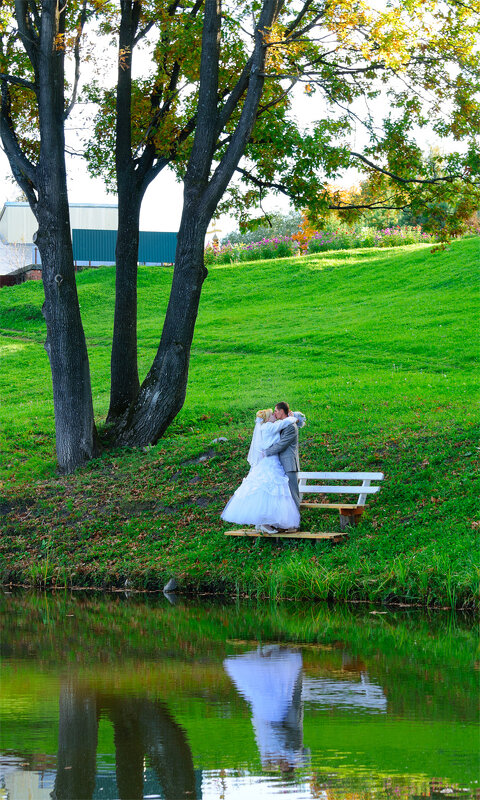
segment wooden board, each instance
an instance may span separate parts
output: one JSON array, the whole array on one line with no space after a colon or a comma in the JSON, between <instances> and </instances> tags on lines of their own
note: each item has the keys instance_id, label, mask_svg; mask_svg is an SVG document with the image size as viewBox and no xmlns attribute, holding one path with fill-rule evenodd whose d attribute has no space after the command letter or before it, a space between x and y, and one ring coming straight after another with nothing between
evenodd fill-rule
<instances>
[{"instance_id":1,"label":"wooden board","mask_svg":"<svg viewBox=\"0 0 480 800\"><path fill-rule=\"evenodd\" d=\"M299 479L314 480L363 480L382 480L384 477L384 473L376 472L322 472L300 471L296 474L298 474Z\"/></svg>"},{"instance_id":2,"label":"wooden board","mask_svg":"<svg viewBox=\"0 0 480 800\"><path fill-rule=\"evenodd\" d=\"M355 494L359 495L368 494L374 494L381 490L379 486L346 485L306 485L299 482L299 490L300 494L312 494L316 493L321 494Z\"/></svg>"},{"instance_id":3,"label":"wooden board","mask_svg":"<svg viewBox=\"0 0 480 800\"><path fill-rule=\"evenodd\" d=\"M300 505L301 507L317 509L343 509L354 510L359 509L359 514L363 513L365 506L358 506L358 504L328 503L311 502L305 501L301 501Z\"/></svg>"},{"instance_id":4,"label":"wooden board","mask_svg":"<svg viewBox=\"0 0 480 800\"><path fill-rule=\"evenodd\" d=\"M250 528L245 529L239 529L226 531L224 535L231 536L264 537L266 538L305 539L334 539L349 535L349 531L329 532L311 532L295 531L290 533L282 532L267 533Z\"/></svg>"}]
</instances>

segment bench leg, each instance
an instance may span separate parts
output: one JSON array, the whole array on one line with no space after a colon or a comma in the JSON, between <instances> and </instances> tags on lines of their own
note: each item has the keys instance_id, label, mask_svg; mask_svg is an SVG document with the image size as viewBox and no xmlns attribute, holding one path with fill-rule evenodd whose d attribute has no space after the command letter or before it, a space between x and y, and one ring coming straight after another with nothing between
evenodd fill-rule
<instances>
[{"instance_id":1,"label":"bench leg","mask_svg":"<svg viewBox=\"0 0 480 800\"><path fill-rule=\"evenodd\" d=\"M339 508L340 518L340 527L341 531L345 531L347 527L354 527L357 525L360 518L363 513L363 508L348 509L344 508Z\"/></svg>"}]
</instances>

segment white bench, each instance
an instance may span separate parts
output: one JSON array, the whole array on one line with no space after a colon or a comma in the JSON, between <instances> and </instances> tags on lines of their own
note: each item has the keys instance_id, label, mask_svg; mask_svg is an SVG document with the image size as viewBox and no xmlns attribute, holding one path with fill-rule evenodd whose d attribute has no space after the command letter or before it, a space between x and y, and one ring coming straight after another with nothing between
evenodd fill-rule
<instances>
[{"instance_id":1,"label":"white bench","mask_svg":"<svg viewBox=\"0 0 480 800\"><path fill-rule=\"evenodd\" d=\"M381 487L377 485L372 485L372 481L381 481L384 477L384 473L372 472L312 472L300 471L298 475L298 479L301 507L320 510L333 509L338 509L340 516L340 527L343 531L348 525L356 525L365 508L367 496L377 493ZM357 495L356 503L346 503L342 502L330 503L326 502L322 499L318 502L305 502L303 498L305 494L330 495ZM356 480L356 484L351 482Z\"/></svg>"}]
</instances>

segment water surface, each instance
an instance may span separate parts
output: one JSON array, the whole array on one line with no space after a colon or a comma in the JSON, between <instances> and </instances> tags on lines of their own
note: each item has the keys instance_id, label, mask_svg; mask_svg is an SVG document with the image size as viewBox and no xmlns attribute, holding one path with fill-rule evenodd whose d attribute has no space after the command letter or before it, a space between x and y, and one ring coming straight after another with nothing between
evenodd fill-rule
<instances>
[{"instance_id":1,"label":"water surface","mask_svg":"<svg viewBox=\"0 0 480 800\"><path fill-rule=\"evenodd\" d=\"M238 800L273 797L343 799L446 797L479 798L478 674L475 622L443 613L427 616L417 610L332 609L324 605L175 602L157 596L5 594L1 597L0 799L5 800L62 800L162 798L172 800L190 798Z\"/></svg>"}]
</instances>

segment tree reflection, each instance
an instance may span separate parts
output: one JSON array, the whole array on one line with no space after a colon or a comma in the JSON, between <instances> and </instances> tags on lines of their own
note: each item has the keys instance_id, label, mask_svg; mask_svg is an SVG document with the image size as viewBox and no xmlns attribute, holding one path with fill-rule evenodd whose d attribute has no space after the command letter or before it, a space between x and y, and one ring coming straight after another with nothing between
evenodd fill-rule
<instances>
[{"instance_id":1,"label":"tree reflection","mask_svg":"<svg viewBox=\"0 0 480 800\"><path fill-rule=\"evenodd\" d=\"M143 797L145 758L151 767L158 781L160 791L165 800L178 800L197 797L195 778L192 755L185 733L175 720L164 703L144 697L126 697L98 692L66 682L61 687L59 708L60 712L58 756L58 766L52 800L91 800L95 792L98 721L103 715L112 722L114 733L117 790L120 800L141 800Z\"/></svg>"},{"instance_id":2,"label":"tree reflection","mask_svg":"<svg viewBox=\"0 0 480 800\"><path fill-rule=\"evenodd\" d=\"M61 686L59 705L59 722L57 771L54 789L52 793L52 800L91 800L95 786L98 720L97 705L95 692L77 689L71 681Z\"/></svg>"}]
</instances>

